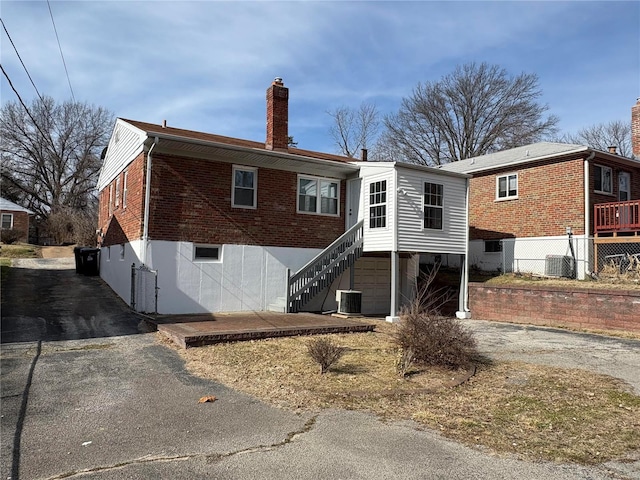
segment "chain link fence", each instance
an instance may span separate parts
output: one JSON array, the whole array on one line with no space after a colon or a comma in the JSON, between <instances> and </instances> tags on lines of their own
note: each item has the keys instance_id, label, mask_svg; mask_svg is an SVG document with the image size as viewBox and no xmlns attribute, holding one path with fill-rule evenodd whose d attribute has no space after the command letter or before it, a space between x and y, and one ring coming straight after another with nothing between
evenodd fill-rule
<instances>
[{"instance_id":1,"label":"chain link fence","mask_svg":"<svg viewBox=\"0 0 640 480\"><path fill-rule=\"evenodd\" d=\"M595 243L594 238L568 236L566 237L501 239L502 273L530 274L550 277L573 278L582 280L588 277L610 276L615 274L620 275L625 275L632 278L640 278L640 238L635 242L615 242L615 238L608 238L606 243Z\"/></svg>"}]
</instances>

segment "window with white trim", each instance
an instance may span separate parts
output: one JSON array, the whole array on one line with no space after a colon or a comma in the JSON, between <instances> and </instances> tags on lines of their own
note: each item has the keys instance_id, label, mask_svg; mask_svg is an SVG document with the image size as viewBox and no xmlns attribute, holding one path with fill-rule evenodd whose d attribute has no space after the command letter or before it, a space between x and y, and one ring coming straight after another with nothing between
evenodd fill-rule
<instances>
[{"instance_id":1,"label":"window with white trim","mask_svg":"<svg viewBox=\"0 0 640 480\"><path fill-rule=\"evenodd\" d=\"M339 181L315 177L302 176L298 176L298 202L297 211L300 213L311 213L337 216L339 213Z\"/></svg>"},{"instance_id":2,"label":"window with white trim","mask_svg":"<svg viewBox=\"0 0 640 480\"><path fill-rule=\"evenodd\" d=\"M109 186L109 204L108 202L109 213L110 217L113 213L113 188L114 186L112 182Z\"/></svg>"},{"instance_id":3,"label":"window with white trim","mask_svg":"<svg viewBox=\"0 0 640 480\"><path fill-rule=\"evenodd\" d=\"M594 165L594 191L604 193L611 194L613 193L612 184L612 169L609 167L598 165Z\"/></svg>"},{"instance_id":4,"label":"window with white trim","mask_svg":"<svg viewBox=\"0 0 640 480\"><path fill-rule=\"evenodd\" d=\"M12 229L13 227L13 214L5 213L3 213L1 217L1 228L4 229Z\"/></svg>"},{"instance_id":5,"label":"window with white trim","mask_svg":"<svg viewBox=\"0 0 640 480\"><path fill-rule=\"evenodd\" d=\"M428 229L443 230L443 185L429 182L424 182L424 228Z\"/></svg>"},{"instance_id":6,"label":"window with white trim","mask_svg":"<svg viewBox=\"0 0 640 480\"><path fill-rule=\"evenodd\" d=\"M119 256L120 260L124 260L125 258L125 246L124 244L120 244L120 254Z\"/></svg>"},{"instance_id":7,"label":"window with white trim","mask_svg":"<svg viewBox=\"0 0 640 480\"><path fill-rule=\"evenodd\" d=\"M496 180L496 196L497 200L506 199L518 198L518 174L507 174L509 175L498 176Z\"/></svg>"},{"instance_id":8,"label":"window with white trim","mask_svg":"<svg viewBox=\"0 0 640 480\"><path fill-rule=\"evenodd\" d=\"M120 186L121 180L119 175L116 179L115 194L115 205L116 209L117 209L120 203Z\"/></svg>"},{"instance_id":9,"label":"window with white trim","mask_svg":"<svg viewBox=\"0 0 640 480\"><path fill-rule=\"evenodd\" d=\"M257 204L257 169L255 168L240 166L233 166L232 204L233 207L244 208L256 208Z\"/></svg>"},{"instance_id":10,"label":"window with white trim","mask_svg":"<svg viewBox=\"0 0 640 480\"><path fill-rule=\"evenodd\" d=\"M221 261L221 245L194 245L194 261Z\"/></svg>"},{"instance_id":11,"label":"window with white trim","mask_svg":"<svg viewBox=\"0 0 640 480\"><path fill-rule=\"evenodd\" d=\"M386 228L387 184L386 180L372 182L369 186L369 228L373 229L376 228Z\"/></svg>"},{"instance_id":12,"label":"window with white trim","mask_svg":"<svg viewBox=\"0 0 640 480\"><path fill-rule=\"evenodd\" d=\"M127 196L127 189L128 171L125 171L123 177L122 199L122 209L126 208Z\"/></svg>"}]
</instances>

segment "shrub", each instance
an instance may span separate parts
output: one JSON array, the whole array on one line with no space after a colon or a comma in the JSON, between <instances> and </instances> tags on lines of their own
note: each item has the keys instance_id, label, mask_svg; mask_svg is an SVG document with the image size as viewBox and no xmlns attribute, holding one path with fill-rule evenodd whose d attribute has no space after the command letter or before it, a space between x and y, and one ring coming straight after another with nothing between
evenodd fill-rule
<instances>
[{"instance_id":1,"label":"shrub","mask_svg":"<svg viewBox=\"0 0 640 480\"><path fill-rule=\"evenodd\" d=\"M334 344L329 338L321 337L312 339L307 345L308 353L313 360L321 366L321 374L326 373L330 367L342 357L346 351L346 349Z\"/></svg>"},{"instance_id":2,"label":"shrub","mask_svg":"<svg viewBox=\"0 0 640 480\"><path fill-rule=\"evenodd\" d=\"M0 234L0 238L4 244L13 244L17 242L24 234L18 230L14 229L3 229Z\"/></svg>"},{"instance_id":3,"label":"shrub","mask_svg":"<svg viewBox=\"0 0 640 480\"><path fill-rule=\"evenodd\" d=\"M441 289L430 289L438 269L433 269L422 281L414 300L400 311L400 320L394 336L395 343L400 347L403 357L396 364L399 374L405 374L412 361L422 365L439 366L454 369L469 366L477 354L475 339L471 333L463 327L457 319L450 317L445 317L439 314L440 307L452 297Z\"/></svg>"}]
</instances>

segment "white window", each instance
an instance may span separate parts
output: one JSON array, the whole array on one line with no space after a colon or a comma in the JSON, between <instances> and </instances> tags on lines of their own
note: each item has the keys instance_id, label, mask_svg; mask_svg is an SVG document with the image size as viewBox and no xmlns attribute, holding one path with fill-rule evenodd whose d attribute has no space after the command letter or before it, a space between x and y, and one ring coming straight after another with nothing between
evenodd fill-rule
<instances>
[{"instance_id":1,"label":"white window","mask_svg":"<svg viewBox=\"0 0 640 480\"><path fill-rule=\"evenodd\" d=\"M630 200L630 173L626 172L619 172L618 176L619 180L619 201L626 201Z\"/></svg>"},{"instance_id":2,"label":"white window","mask_svg":"<svg viewBox=\"0 0 640 480\"><path fill-rule=\"evenodd\" d=\"M386 228L386 210L387 188L387 184L386 179L382 181L372 182L369 186L369 228Z\"/></svg>"},{"instance_id":3,"label":"white window","mask_svg":"<svg viewBox=\"0 0 640 480\"><path fill-rule=\"evenodd\" d=\"M120 201L120 176L118 176L116 180L115 193L115 204L116 210L119 205Z\"/></svg>"},{"instance_id":4,"label":"white window","mask_svg":"<svg viewBox=\"0 0 640 480\"><path fill-rule=\"evenodd\" d=\"M297 212L331 215L339 215L339 182L334 180L320 178L314 177L298 176L298 205Z\"/></svg>"},{"instance_id":5,"label":"white window","mask_svg":"<svg viewBox=\"0 0 640 480\"><path fill-rule=\"evenodd\" d=\"M112 215L113 211L113 184L110 184L109 189L109 215Z\"/></svg>"},{"instance_id":6,"label":"white window","mask_svg":"<svg viewBox=\"0 0 640 480\"><path fill-rule=\"evenodd\" d=\"M123 209L126 208L127 196L127 189L128 171L125 171L123 177L122 201L122 205Z\"/></svg>"},{"instance_id":7,"label":"white window","mask_svg":"<svg viewBox=\"0 0 640 480\"><path fill-rule=\"evenodd\" d=\"M120 260L124 260L125 258L125 246L124 244L120 244L120 257L119 255Z\"/></svg>"},{"instance_id":8,"label":"white window","mask_svg":"<svg viewBox=\"0 0 640 480\"><path fill-rule=\"evenodd\" d=\"M497 177L496 190L496 199L510 199L518 197L518 174L508 174L510 175L499 176Z\"/></svg>"},{"instance_id":9,"label":"white window","mask_svg":"<svg viewBox=\"0 0 640 480\"><path fill-rule=\"evenodd\" d=\"M430 229L443 230L443 185L429 182L424 182L424 228Z\"/></svg>"},{"instance_id":10,"label":"white window","mask_svg":"<svg viewBox=\"0 0 640 480\"><path fill-rule=\"evenodd\" d=\"M612 169L609 167L597 165L594 165L594 190L597 192L606 193L610 194L613 193L612 186Z\"/></svg>"},{"instance_id":11,"label":"white window","mask_svg":"<svg viewBox=\"0 0 640 480\"><path fill-rule=\"evenodd\" d=\"M233 173L232 200L232 207L247 208L256 208L257 202L257 169L249 167L233 166Z\"/></svg>"},{"instance_id":12,"label":"white window","mask_svg":"<svg viewBox=\"0 0 640 480\"><path fill-rule=\"evenodd\" d=\"M12 229L13 227L13 214L3 213L1 217L1 228L4 229Z\"/></svg>"},{"instance_id":13,"label":"white window","mask_svg":"<svg viewBox=\"0 0 640 480\"><path fill-rule=\"evenodd\" d=\"M221 252L222 250L220 245L194 245L194 261L221 261Z\"/></svg>"}]
</instances>

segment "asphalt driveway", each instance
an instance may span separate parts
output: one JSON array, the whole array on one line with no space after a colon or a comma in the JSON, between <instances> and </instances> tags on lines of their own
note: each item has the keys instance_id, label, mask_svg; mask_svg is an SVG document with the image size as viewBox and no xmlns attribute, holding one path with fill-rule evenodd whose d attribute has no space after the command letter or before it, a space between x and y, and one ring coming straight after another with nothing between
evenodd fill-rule
<instances>
[{"instance_id":1,"label":"asphalt driveway","mask_svg":"<svg viewBox=\"0 0 640 480\"><path fill-rule=\"evenodd\" d=\"M319 414L279 410L216 383L199 379L187 373L179 356L156 341L155 333L146 333L139 320L98 278L76 276L70 264L42 261L26 262L13 270L2 294L1 403L2 438L0 475L5 479L89 478L93 479L200 478L233 479L440 479L525 479L640 478L638 463L606 465L592 468L573 465L523 462L507 457L498 457L458 445L410 422L384 423L367 414L329 410ZM498 350L500 345L514 346L506 331L496 328L491 341L491 323L485 322L484 348ZM198 404L198 399L205 395L217 396L217 402ZM640 342L627 345L634 348L637 359ZM627 362L628 357L615 357L613 361ZM578 334L579 341L592 341Z\"/></svg>"}]
</instances>

